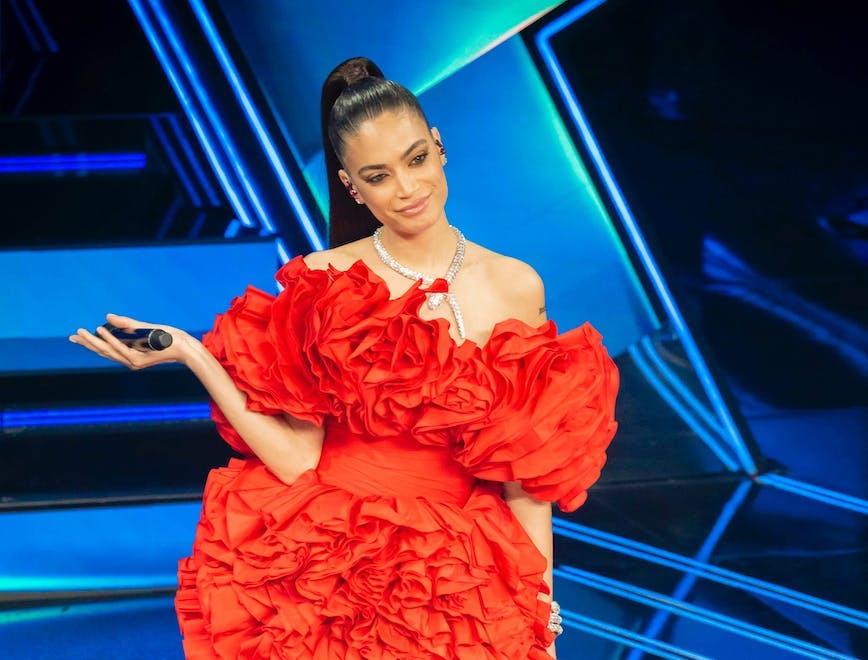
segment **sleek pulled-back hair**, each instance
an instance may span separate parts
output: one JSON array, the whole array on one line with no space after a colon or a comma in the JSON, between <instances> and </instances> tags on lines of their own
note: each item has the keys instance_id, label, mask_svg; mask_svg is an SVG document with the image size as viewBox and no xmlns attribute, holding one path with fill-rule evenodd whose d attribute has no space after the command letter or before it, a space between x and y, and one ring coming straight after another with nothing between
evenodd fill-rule
<instances>
[{"instance_id":1,"label":"sleek pulled-back hair","mask_svg":"<svg viewBox=\"0 0 868 660\"><path fill-rule=\"evenodd\" d=\"M375 118L384 112L409 110L416 113L430 126L416 97L411 91L396 82L385 79L381 70L369 58L357 57L344 61L330 73L323 86L321 101L322 134L329 193L329 247L335 247L371 235L380 224L366 206L357 204L347 193L337 173L342 167L346 138L356 133L364 122Z\"/></svg>"},{"instance_id":2,"label":"sleek pulled-back hair","mask_svg":"<svg viewBox=\"0 0 868 660\"><path fill-rule=\"evenodd\" d=\"M339 158L343 159L346 136L356 134L363 122L376 118L385 111L397 111L412 110L427 122L425 115L414 94L398 83L381 78L367 77L349 85L338 97L331 109L328 126L328 133L330 141Z\"/></svg>"}]
</instances>

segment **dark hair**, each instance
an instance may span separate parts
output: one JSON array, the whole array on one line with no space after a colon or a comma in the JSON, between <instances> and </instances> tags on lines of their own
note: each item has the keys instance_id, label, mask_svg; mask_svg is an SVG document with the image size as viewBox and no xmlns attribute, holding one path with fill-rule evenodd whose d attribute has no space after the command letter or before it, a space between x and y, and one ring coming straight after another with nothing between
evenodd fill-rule
<instances>
[{"instance_id":1,"label":"dark hair","mask_svg":"<svg viewBox=\"0 0 868 660\"><path fill-rule=\"evenodd\" d=\"M408 109L417 113L428 124L427 120L418 101L412 92L399 84L386 79L378 66L366 57L356 57L342 62L327 77L322 89L321 102L321 126L329 194L329 247L335 247L370 235L381 224L365 205L359 205L349 196L337 173L342 166L341 160L345 144L345 137L357 132L361 124L380 115L383 111Z\"/></svg>"}]
</instances>

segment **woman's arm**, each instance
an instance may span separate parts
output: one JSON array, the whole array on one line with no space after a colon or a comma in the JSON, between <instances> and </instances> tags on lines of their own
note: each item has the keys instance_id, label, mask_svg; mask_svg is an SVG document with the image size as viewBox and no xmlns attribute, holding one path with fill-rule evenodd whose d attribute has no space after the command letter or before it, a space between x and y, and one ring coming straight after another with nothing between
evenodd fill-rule
<instances>
[{"instance_id":1,"label":"woman's arm","mask_svg":"<svg viewBox=\"0 0 868 660\"><path fill-rule=\"evenodd\" d=\"M553 543L552 520L552 507L551 503L538 500L524 491L519 482L504 482L503 487L505 501L539 550L546 558L547 565L544 575L544 580L548 586L550 594L546 595L541 592L536 596L542 600L551 601L553 594ZM547 650L550 656L557 657L554 640Z\"/></svg>"},{"instance_id":2,"label":"woman's arm","mask_svg":"<svg viewBox=\"0 0 868 660\"><path fill-rule=\"evenodd\" d=\"M505 482L503 486L504 498L507 504L526 531L540 552L546 557L547 563L544 579L553 594L553 549L552 510L551 503L538 500L524 491L519 482ZM540 599L551 600L551 595L539 594Z\"/></svg>"},{"instance_id":3,"label":"woman's arm","mask_svg":"<svg viewBox=\"0 0 868 660\"><path fill-rule=\"evenodd\" d=\"M108 359L115 361L133 370L138 370L161 363L179 362L187 366L200 381L231 424L247 444L277 478L291 485L304 470L318 466L325 429L305 420L300 420L288 415L270 415L248 410L246 406L246 395L238 389L222 365L199 341L180 329L110 314L106 318L116 326L122 328L151 327L160 328L172 334L173 345L162 351L140 351L127 346L111 335L101 331L95 336L82 327L68 339Z\"/></svg>"},{"instance_id":4,"label":"woman's arm","mask_svg":"<svg viewBox=\"0 0 868 660\"><path fill-rule=\"evenodd\" d=\"M550 502L541 501L528 494L521 486L520 482L504 482L503 489L505 502L522 525L540 552L546 559L547 565L543 578L549 589L549 594L538 593L538 598L549 601L553 600L553 551L552 506ZM508 281L510 286L509 294L514 305L514 315L532 326L539 326L547 320L543 281L533 268L526 264L517 260L511 260L512 271L511 276L500 281ZM550 656L555 657L555 645L553 641L547 650Z\"/></svg>"},{"instance_id":5,"label":"woman's arm","mask_svg":"<svg viewBox=\"0 0 868 660\"><path fill-rule=\"evenodd\" d=\"M246 409L246 395L236 387L230 376L214 356L197 340L191 338L189 353L185 363L198 378L232 426L263 463L281 480L289 484L293 483L302 472L318 466L324 435L324 428L285 413L281 416L260 413Z\"/></svg>"}]
</instances>

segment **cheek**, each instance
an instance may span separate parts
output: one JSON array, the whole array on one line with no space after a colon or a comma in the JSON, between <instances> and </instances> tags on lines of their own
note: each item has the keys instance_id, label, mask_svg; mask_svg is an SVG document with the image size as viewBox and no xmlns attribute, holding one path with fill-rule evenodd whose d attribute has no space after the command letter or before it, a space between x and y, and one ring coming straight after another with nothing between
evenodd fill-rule
<instances>
[{"instance_id":1,"label":"cheek","mask_svg":"<svg viewBox=\"0 0 868 660\"><path fill-rule=\"evenodd\" d=\"M437 185L438 190L441 197L445 200L448 192L448 186L446 178L445 173L441 170L439 174Z\"/></svg>"},{"instance_id":2,"label":"cheek","mask_svg":"<svg viewBox=\"0 0 868 660\"><path fill-rule=\"evenodd\" d=\"M381 185L377 186L369 186L364 195L364 200L367 205L372 208L380 208L387 204L391 196L387 190L388 186L386 185Z\"/></svg>"}]
</instances>

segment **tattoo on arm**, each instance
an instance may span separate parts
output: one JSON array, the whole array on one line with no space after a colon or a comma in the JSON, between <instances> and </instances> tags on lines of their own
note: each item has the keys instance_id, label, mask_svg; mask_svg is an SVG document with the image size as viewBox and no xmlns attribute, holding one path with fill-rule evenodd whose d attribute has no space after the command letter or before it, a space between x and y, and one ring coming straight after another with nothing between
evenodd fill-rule
<instances>
[{"instance_id":1,"label":"tattoo on arm","mask_svg":"<svg viewBox=\"0 0 868 660\"><path fill-rule=\"evenodd\" d=\"M541 315L545 313L546 309L546 307L545 306L541 306L539 309L539 314Z\"/></svg>"}]
</instances>

